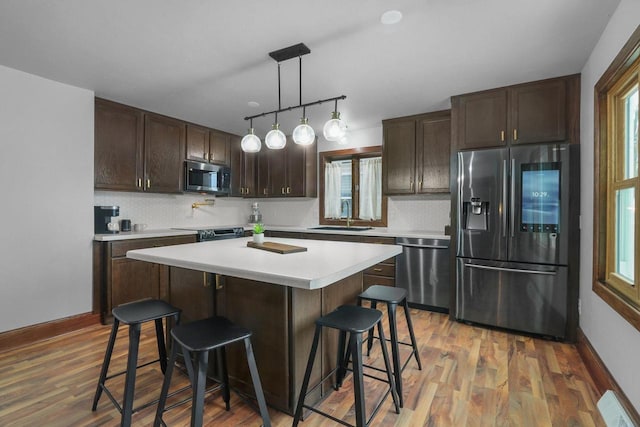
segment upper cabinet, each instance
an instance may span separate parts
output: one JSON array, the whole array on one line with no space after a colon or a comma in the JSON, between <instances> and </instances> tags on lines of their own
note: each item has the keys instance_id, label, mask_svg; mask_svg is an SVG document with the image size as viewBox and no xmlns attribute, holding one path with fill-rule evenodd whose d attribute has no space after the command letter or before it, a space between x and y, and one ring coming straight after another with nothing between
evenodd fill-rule
<instances>
[{"instance_id":1,"label":"upper cabinet","mask_svg":"<svg viewBox=\"0 0 640 427\"><path fill-rule=\"evenodd\" d=\"M96 98L95 103L94 168L95 188L102 189L132 191L142 191L142 187L137 185L143 176L143 145L144 117L141 111L127 106Z\"/></svg>"},{"instance_id":2,"label":"upper cabinet","mask_svg":"<svg viewBox=\"0 0 640 427\"><path fill-rule=\"evenodd\" d=\"M502 146L512 144L569 141L579 142L579 75L568 76L451 97L453 142L457 150Z\"/></svg>"},{"instance_id":3,"label":"upper cabinet","mask_svg":"<svg viewBox=\"0 0 640 427\"><path fill-rule=\"evenodd\" d=\"M173 193L181 193L183 189L183 171L185 143L185 124L180 121L159 115L148 113L145 117L144 158L144 190L150 192Z\"/></svg>"},{"instance_id":4,"label":"upper cabinet","mask_svg":"<svg viewBox=\"0 0 640 427\"><path fill-rule=\"evenodd\" d=\"M246 153L241 150L241 137L233 135L230 139L230 156L231 178L231 184L230 195L237 197L256 197L255 172L255 166L257 153Z\"/></svg>"},{"instance_id":5,"label":"upper cabinet","mask_svg":"<svg viewBox=\"0 0 640 427\"><path fill-rule=\"evenodd\" d=\"M451 134L450 110L436 112L387 120L383 120L383 194L388 195L442 193L449 192L449 170Z\"/></svg>"},{"instance_id":6,"label":"upper cabinet","mask_svg":"<svg viewBox=\"0 0 640 427\"><path fill-rule=\"evenodd\" d=\"M230 147L231 135L226 133L191 124L187 124L186 159L225 165L230 165Z\"/></svg>"}]
</instances>

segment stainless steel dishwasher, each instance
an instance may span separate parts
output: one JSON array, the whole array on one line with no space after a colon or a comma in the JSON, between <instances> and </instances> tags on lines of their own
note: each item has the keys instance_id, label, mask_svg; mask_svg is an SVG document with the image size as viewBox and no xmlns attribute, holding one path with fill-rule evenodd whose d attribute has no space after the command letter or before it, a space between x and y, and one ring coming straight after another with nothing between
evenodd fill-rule
<instances>
[{"instance_id":1,"label":"stainless steel dishwasher","mask_svg":"<svg viewBox=\"0 0 640 427\"><path fill-rule=\"evenodd\" d=\"M407 299L409 306L424 309L449 313L449 239L409 238L397 237L396 244L403 246L403 251L396 259L396 267L395 280L396 286L406 289L408 293Z\"/></svg>"}]
</instances>

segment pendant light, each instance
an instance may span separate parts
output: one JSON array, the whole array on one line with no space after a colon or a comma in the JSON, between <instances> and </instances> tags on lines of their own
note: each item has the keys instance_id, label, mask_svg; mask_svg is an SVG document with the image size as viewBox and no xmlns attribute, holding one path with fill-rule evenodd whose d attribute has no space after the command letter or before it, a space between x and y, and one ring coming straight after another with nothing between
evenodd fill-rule
<instances>
[{"instance_id":1,"label":"pendant light","mask_svg":"<svg viewBox=\"0 0 640 427\"><path fill-rule=\"evenodd\" d=\"M308 119L306 116L306 109L307 108L303 107L303 116L300 121L300 123L294 130L292 136L295 143L301 145L311 145L315 140L315 132L313 128L308 124Z\"/></svg>"},{"instance_id":2,"label":"pendant light","mask_svg":"<svg viewBox=\"0 0 640 427\"><path fill-rule=\"evenodd\" d=\"M346 99L345 95L320 100L304 104L302 102L302 56L310 53L310 49L301 43L271 52L269 56L278 62L278 109L244 118L251 121L249 132L241 141L241 147L244 152L259 152L261 145L260 138L254 134L252 119L272 114L275 114L275 120L271 130L266 135L264 141L266 146L270 149L283 149L286 145L286 136L279 128L278 113L294 110L302 107L303 113L299 125L293 130L292 137L295 143L301 145L312 145L316 139L316 134L314 130L308 123L308 119L306 115L306 107L334 101L335 105L332 117L324 126L324 134L326 139L330 141L345 141L346 124L340 119L340 115L337 111L337 101ZM280 63L296 57L299 59L299 105L281 108Z\"/></svg>"},{"instance_id":3,"label":"pendant light","mask_svg":"<svg viewBox=\"0 0 640 427\"><path fill-rule=\"evenodd\" d=\"M265 144L268 148L273 149L283 149L286 144L286 135L279 129L279 125L277 121L277 111L275 114L275 122L272 126L272 130L267 133L265 137Z\"/></svg>"},{"instance_id":4,"label":"pendant light","mask_svg":"<svg viewBox=\"0 0 640 427\"><path fill-rule=\"evenodd\" d=\"M334 110L332 114L331 119L326 122L323 128L323 134L326 140L334 142L339 141L345 136L347 127L345 123L340 118L340 114L337 110L337 100L336 98Z\"/></svg>"},{"instance_id":5,"label":"pendant light","mask_svg":"<svg viewBox=\"0 0 640 427\"><path fill-rule=\"evenodd\" d=\"M255 153L261 151L261 141L259 137L254 133L254 129L252 123L252 118L250 124L249 133L242 138L241 143L241 147L244 152L251 153Z\"/></svg>"}]
</instances>

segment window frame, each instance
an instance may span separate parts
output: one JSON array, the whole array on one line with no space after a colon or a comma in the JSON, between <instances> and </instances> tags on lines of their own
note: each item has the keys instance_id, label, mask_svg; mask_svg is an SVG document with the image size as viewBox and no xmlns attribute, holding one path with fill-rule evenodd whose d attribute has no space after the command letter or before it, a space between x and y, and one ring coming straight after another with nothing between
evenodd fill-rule
<instances>
[{"instance_id":1,"label":"window frame","mask_svg":"<svg viewBox=\"0 0 640 427\"><path fill-rule=\"evenodd\" d=\"M360 147L349 149L319 152L319 209L318 216L320 225L324 225L347 226L347 219L342 219L324 218L325 181L324 176L326 164L336 160L352 159L352 216L355 217L358 212L359 200L359 191L355 191L355 188L359 183L359 159L363 158L378 157L382 157L382 146L371 146L367 147ZM381 204L381 220L371 220L351 219L350 225L357 226L387 227L387 197L383 193ZM353 160L358 160L354 164Z\"/></svg>"},{"instance_id":2,"label":"window frame","mask_svg":"<svg viewBox=\"0 0 640 427\"><path fill-rule=\"evenodd\" d=\"M622 164L616 166L615 153L621 148L620 144L614 145L619 138L621 120L616 115L616 104L630 87L632 81L640 82L640 26L638 26L628 41L596 84L594 90L594 207L593 276L592 290L640 332L640 244L639 199L640 177L623 179ZM615 262L615 210L614 206L616 189L635 187L636 227L634 239L634 274L635 290L628 289L628 282L611 273Z\"/></svg>"}]
</instances>

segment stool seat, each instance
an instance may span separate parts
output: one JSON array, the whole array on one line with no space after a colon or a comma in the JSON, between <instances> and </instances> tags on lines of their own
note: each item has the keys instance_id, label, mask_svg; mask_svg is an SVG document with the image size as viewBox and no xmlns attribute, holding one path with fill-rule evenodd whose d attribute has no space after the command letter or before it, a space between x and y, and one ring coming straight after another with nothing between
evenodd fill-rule
<instances>
[{"instance_id":1,"label":"stool seat","mask_svg":"<svg viewBox=\"0 0 640 427\"><path fill-rule=\"evenodd\" d=\"M371 329L382 319L382 312L378 310L366 308L358 306L344 305L315 321L319 325L352 333L362 333Z\"/></svg>"},{"instance_id":2,"label":"stool seat","mask_svg":"<svg viewBox=\"0 0 640 427\"><path fill-rule=\"evenodd\" d=\"M120 322L128 325L138 323L143 323L149 321L163 318L179 314L181 310L173 306L162 300L147 299L123 304L113 309L112 314Z\"/></svg>"},{"instance_id":3,"label":"stool seat","mask_svg":"<svg viewBox=\"0 0 640 427\"><path fill-rule=\"evenodd\" d=\"M178 326L172 329L171 334L174 340L178 341L181 346L192 352L197 352L211 350L221 346L225 346L234 342L242 340L251 336L251 331L243 327L236 325L226 318L218 316L209 318Z\"/></svg>"},{"instance_id":4,"label":"stool seat","mask_svg":"<svg viewBox=\"0 0 640 427\"><path fill-rule=\"evenodd\" d=\"M380 302L385 302L399 304L406 298L407 292L405 289L396 287L377 285L373 285L359 295L359 297L364 299L371 300L376 300Z\"/></svg>"}]
</instances>

